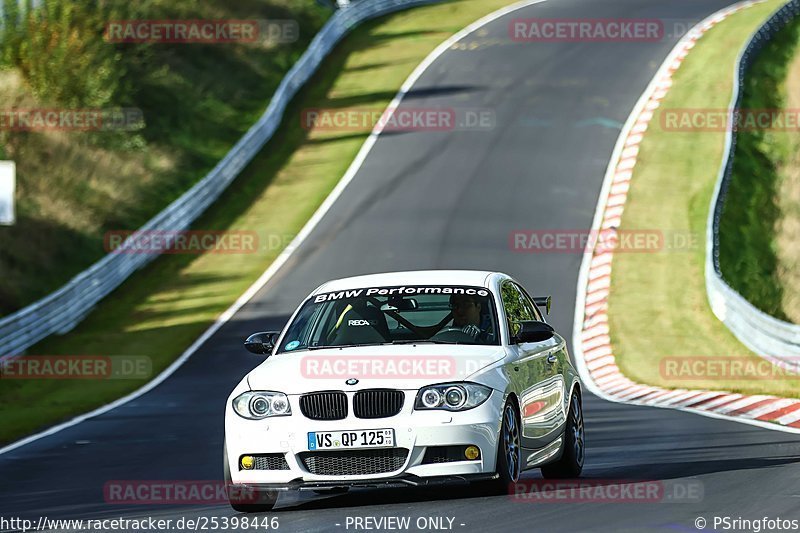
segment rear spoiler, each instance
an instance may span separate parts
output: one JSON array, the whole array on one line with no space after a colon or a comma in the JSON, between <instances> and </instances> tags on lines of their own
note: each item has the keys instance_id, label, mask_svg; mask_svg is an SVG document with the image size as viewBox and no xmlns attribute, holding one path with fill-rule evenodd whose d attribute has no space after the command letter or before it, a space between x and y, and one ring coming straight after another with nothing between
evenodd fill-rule
<instances>
[{"instance_id":1,"label":"rear spoiler","mask_svg":"<svg viewBox=\"0 0 800 533\"><path fill-rule=\"evenodd\" d=\"M546 314L550 314L552 298L551 296L543 296L541 297L534 297L533 299L535 304L539 307L544 307L546 310Z\"/></svg>"}]
</instances>

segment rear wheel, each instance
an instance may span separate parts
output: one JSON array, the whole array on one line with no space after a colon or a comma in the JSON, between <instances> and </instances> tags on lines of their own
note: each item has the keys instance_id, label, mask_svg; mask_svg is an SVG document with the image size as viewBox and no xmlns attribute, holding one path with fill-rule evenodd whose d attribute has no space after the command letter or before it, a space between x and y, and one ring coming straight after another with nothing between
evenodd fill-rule
<instances>
[{"instance_id":1,"label":"rear wheel","mask_svg":"<svg viewBox=\"0 0 800 533\"><path fill-rule=\"evenodd\" d=\"M234 485L232 481L228 459L226 442L223 446L223 462L224 478L226 486L226 491L231 507L238 512L250 513L271 511L274 507L277 496L277 492L260 490L250 486L238 484Z\"/></svg>"},{"instance_id":2,"label":"rear wheel","mask_svg":"<svg viewBox=\"0 0 800 533\"><path fill-rule=\"evenodd\" d=\"M561 458L556 462L542 467L541 471L544 478L559 479L579 478L583 468L585 453L584 423L583 418L581 397L576 390L572 395L564 436L564 444Z\"/></svg>"}]
</instances>

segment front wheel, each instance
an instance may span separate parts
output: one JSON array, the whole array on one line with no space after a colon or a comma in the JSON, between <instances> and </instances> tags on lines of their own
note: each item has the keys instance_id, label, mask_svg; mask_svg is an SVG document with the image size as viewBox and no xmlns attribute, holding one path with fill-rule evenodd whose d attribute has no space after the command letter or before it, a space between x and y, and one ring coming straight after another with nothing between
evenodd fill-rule
<instances>
[{"instance_id":1,"label":"front wheel","mask_svg":"<svg viewBox=\"0 0 800 533\"><path fill-rule=\"evenodd\" d=\"M226 443L223 446L223 467L226 493L230 504L233 509L238 512L250 513L271 511L275 504L277 497L276 491L266 491L260 490L244 485L233 485L228 459L227 448Z\"/></svg>"},{"instance_id":2,"label":"front wheel","mask_svg":"<svg viewBox=\"0 0 800 533\"><path fill-rule=\"evenodd\" d=\"M500 433L498 437L496 468L498 479L488 482L486 488L493 494L509 493L510 485L518 481L521 473L521 448L519 418L514 404L510 401L504 406Z\"/></svg>"},{"instance_id":3,"label":"front wheel","mask_svg":"<svg viewBox=\"0 0 800 533\"><path fill-rule=\"evenodd\" d=\"M566 479L579 477L583 468L585 453L585 447L584 426L581 397L577 391L572 394L564 437L564 447L561 458L557 462L541 467L542 477L553 479Z\"/></svg>"}]
</instances>

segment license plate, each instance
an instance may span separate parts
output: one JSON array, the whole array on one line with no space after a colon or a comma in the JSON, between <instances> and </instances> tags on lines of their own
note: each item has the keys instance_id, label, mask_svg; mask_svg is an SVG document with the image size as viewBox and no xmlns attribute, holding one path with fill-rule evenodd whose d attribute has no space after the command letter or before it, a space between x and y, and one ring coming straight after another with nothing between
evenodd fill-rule
<instances>
[{"instance_id":1,"label":"license plate","mask_svg":"<svg viewBox=\"0 0 800 533\"><path fill-rule=\"evenodd\" d=\"M339 431L331 432L308 432L308 450L355 448L394 447L394 429L375 429L373 430Z\"/></svg>"}]
</instances>

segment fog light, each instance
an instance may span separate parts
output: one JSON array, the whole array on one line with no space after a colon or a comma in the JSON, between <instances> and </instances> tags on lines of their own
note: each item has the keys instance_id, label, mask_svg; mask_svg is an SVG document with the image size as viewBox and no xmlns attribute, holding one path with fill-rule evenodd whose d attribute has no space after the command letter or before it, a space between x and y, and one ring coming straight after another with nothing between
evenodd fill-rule
<instances>
[{"instance_id":1,"label":"fog light","mask_svg":"<svg viewBox=\"0 0 800 533\"><path fill-rule=\"evenodd\" d=\"M480 452L478 447L474 446L468 446L465 450L464 455L465 453L465 457L469 460L473 460L477 459L480 455Z\"/></svg>"},{"instance_id":2,"label":"fog light","mask_svg":"<svg viewBox=\"0 0 800 533\"><path fill-rule=\"evenodd\" d=\"M241 467L245 470L249 470L253 469L254 465L254 458L251 456L243 456L240 461Z\"/></svg>"}]
</instances>

